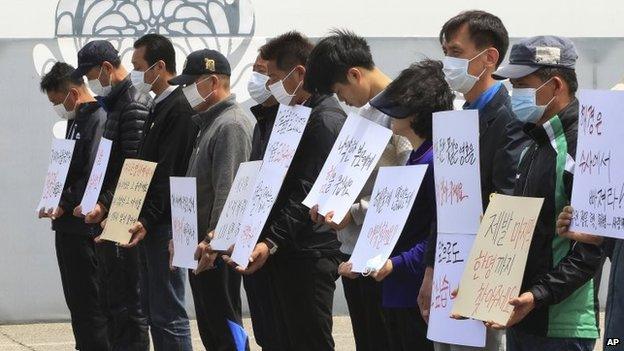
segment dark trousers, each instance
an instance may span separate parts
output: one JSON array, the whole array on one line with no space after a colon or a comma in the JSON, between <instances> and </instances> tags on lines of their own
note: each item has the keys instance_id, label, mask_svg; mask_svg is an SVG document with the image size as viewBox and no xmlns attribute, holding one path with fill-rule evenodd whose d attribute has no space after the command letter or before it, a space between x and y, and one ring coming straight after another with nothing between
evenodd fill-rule
<instances>
[{"instance_id":1,"label":"dark trousers","mask_svg":"<svg viewBox=\"0 0 624 351\"><path fill-rule=\"evenodd\" d=\"M189 278L193 296L199 333L203 344L207 351L238 351L230 324L235 323L242 327L242 312L240 292L241 276L225 264L219 257L215 262L215 268L196 275L189 271ZM246 343L246 349L248 349L248 341Z\"/></svg>"},{"instance_id":2,"label":"dark trousers","mask_svg":"<svg viewBox=\"0 0 624 351\"><path fill-rule=\"evenodd\" d=\"M605 325L605 329L603 341L604 351L620 351L624 350L624 240L616 240L615 245L611 259L611 267L606 308ZM614 341L617 337L618 341Z\"/></svg>"},{"instance_id":3,"label":"dark trousers","mask_svg":"<svg viewBox=\"0 0 624 351\"><path fill-rule=\"evenodd\" d=\"M356 346L357 351L368 351L387 350L389 347L389 341L388 332L386 329L385 320L381 303L381 284L370 277L359 277L356 279L343 278L342 279L344 293L347 303Z\"/></svg>"},{"instance_id":4,"label":"dark trousers","mask_svg":"<svg viewBox=\"0 0 624 351\"><path fill-rule=\"evenodd\" d=\"M569 338L558 338L539 336L533 335L514 328L508 328L506 331L506 351L532 351L536 350L555 351L593 351L595 343L595 339Z\"/></svg>"},{"instance_id":5,"label":"dark trousers","mask_svg":"<svg viewBox=\"0 0 624 351\"><path fill-rule=\"evenodd\" d=\"M285 327L282 334L284 338L284 349L291 351L322 351L334 349L334 341L332 335L332 312L335 282L338 277L337 270L340 259L336 257L316 257L304 258L280 257L279 253L275 256L270 258L273 262L270 268L270 279L273 284L272 293L272 300L277 302L274 307L277 318L281 319Z\"/></svg>"},{"instance_id":6,"label":"dark trousers","mask_svg":"<svg viewBox=\"0 0 624 351\"><path fill-rule=\"evenodd\" d=\"M390 346L387 350L394 351L411 351L415 350L422 351L434 351L433 343L427 339L427 325L422 318L418 307L412 308L384 308L384 314L389 334Z\"/></svg>"},{"instance_id":7,"label":"dark trousers","mask_svg":"<svg viewBox=\"0 0 624 351\"><path fill-rule=\"evenodd\" d=\"M263 351L280 351L285 350L280 339L280 333L276 332L284 329L281 319L278 319L274 311L274 307L275 301L272 300L271 290L273 287L270 277L269 271L273 262L269 259L264 266L253 274L244 276L243 279L244 287L246 292L253 329L256 344L261 347Z\"/></svg>"},{"instance_id":8,"label":"dark trousers","mask_svg":"<svg viewBox=\"0 0 624 351\"><path fill-rule=\"evenodd\" d=\"M97 259L93 240L90 236L59 232L57 230L55 238L55 244L58 263L64 295L71 317L71 322L77 350L97 351L101 350L106 351L110 348L107 332L106 318L101 307L97 277Z\"/></svg>"},{"instance_id":9,"label":"dark trousers","mask_svg":"<svg viewBox=\"0 0 624 351\"><path fill-rule=\"evenodd\" d=\"M139 257L137 248L126 249L118 247L115 243L107 241L97 245L99 264L99 275L102 303L108 322L108 332L112 350L117 351L144 351L149 350L149 340L147 320L141 307L139 281Z\"/></svg>"},{"instance_id":10,"label":"dark trousers","mask_svg":"<svg viewBox=\"0 0 624 351\"><path fill-rule=\"evenodd\" d=\"M169 269L169 252L168 247L171 236L171 226L165 225L156 227L149 232L146 237L139 245L141 265L141 301L148 319L153 345L155 351L192 351L192 344L189 320L185 308L185 292L186 270L179 268Z\"/></svg>"}]
</instances>

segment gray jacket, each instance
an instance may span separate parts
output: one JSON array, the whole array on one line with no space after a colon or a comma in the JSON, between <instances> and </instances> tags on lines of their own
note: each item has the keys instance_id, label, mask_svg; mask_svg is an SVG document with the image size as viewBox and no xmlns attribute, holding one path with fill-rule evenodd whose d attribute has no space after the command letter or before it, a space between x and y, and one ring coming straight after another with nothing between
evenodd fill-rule
<instances>
[{"instance_id":1,"label":"gray jacket","mask_svg":"<svg viewBox=\"0 0 624 351\"><path fill-rule=\"evenodd\" d=\"M197 181L198 227L199 241L203 240L206 234L215 228L237 171L240 163L248 161L251 150L251 143L255 121L245 113L236 101L236 96L232 95L203 112L192 117L193 122L199 126L199 131L189 163L187 176L196 177Z\"/></svg>"}]
</instances>

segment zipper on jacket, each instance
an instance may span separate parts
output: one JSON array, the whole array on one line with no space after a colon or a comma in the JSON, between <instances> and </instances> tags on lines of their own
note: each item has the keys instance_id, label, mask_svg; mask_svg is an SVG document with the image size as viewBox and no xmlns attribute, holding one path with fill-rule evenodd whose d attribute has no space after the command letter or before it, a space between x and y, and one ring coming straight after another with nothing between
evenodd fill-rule
<instances>
[{"instance_id":1,"label":"zipper on jacket","mask_svg":"<svg viewBox=\"0 0 624 351\"><path fill-rule=\"evenodd\" d=\"M534 162L535 156L537 152L538 146L538 144L535 144L531 153L531 159L530 157L529 167L526 175L524 181L523 191L522 196L526 196L527 185L530 174L531 174L532 166Z\"/></svg>"}]
</instances>

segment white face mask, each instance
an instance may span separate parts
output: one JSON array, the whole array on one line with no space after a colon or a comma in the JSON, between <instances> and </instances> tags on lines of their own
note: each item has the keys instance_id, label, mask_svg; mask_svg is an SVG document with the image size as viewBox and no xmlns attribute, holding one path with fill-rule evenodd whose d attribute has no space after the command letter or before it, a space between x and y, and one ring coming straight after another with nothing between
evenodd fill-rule
<instances>
[{"instance_id":1,"label":"white face mask","mask_svg":"<svg viewBox=\"0 0 624 351\"><path fill-rule=\"evenodd\" d=\"M101 68L97 79L89 80L88 81L89 88L92 90L95 95L99 96L104 97L108 95L112 89L111 80L111 75L109 75L109 85L105 86L104 87L100 81L100 78L103 71L103 65Z\"/></svg>"},{"instance_id":2,"label":"white face mask","mask_svg":"<svg viewBox=\"0 0 624 351\"><path fill-rule=\"evenodd\" d=\"M131 81L134 87L140 92L146 94L150 92L152 88L152 86L156 81L159 77L159 75L150 83L145 83L145 72L149 71L153 67L157 64L155 63L145 71L139 71L135 70L131 71L130 76Z\"/></svg>"},{"instance_id":3,"label":"white face mask","mask_svg":"<svg viewBox=\"0 0 624 351\"><path fill-rule=\"evenodd\" d=\"M554 96L546 105L537 105L536 100L536 93L549 82L552 78L537 88L514 88L511 99L512 110L517 119L523 123L537 123L544 114L547 107L555 98Z\"/></svg>"},{"instance_id":4,"label":"white face mask","mask_svg":"<svg viewBox=\"0 0 624 351\"><path fill-rule=\"evenodd\" d=\"M271 92L267 89L266 84L270 78L268 76L254 71L248 83L247 88L251 98L259 104L263 103L271 96Z\"/></svg>"},{"instance_id":5,"label":"white face mask","mask_svg":"<svg viewBox=\"0 0 624 351\"><path fill-rule=\"evenodd\" d=\"M481 52L471 59L470 60L466 59L447 56L443 59L443 71L445 75L445 78L451 89L460 93L465 94L471 90L484 73L486 69L484 69L479 76L469 75L468 70L470 62L478 57L488 50L486 49Z\"/></svg>"},{"instance_id":6,"label":"white face mask","mask_svg":"<svg viewBox=\"0 0 624 351\"><path fill-rule=\"evenodd\" d=\"M53 106L54 111L55 111L60 118L66 120L71 120L75 118L75 103L74 105L74 109L70 111L68 111L64 105L70 94L70 92L69 91L62 103Z\"/></svg>"},{"instance_id":7,"label":"white face mask","mask_svg":"<svg viewBox=\"0 0 624 351\"><path fill-rule=\"evenodd\" d=\"M268 87L271 93L280 104L289 105L291 104L292 100L300 86L301 86L302 82L299 83L293 93L289 94L286 90L284 86L283 81L289 77L294 71L296 67L295 67L281 80L270 85Z\"/></svg>"},{"instance_id":8,"label":"white face mask","mask_svg":"<svg viewBox=\"0 0 624 351\"><path fill-rule=\"evenodd\" d=\"M198 89L197 85L209 79L209 77L202 80L187 86L182 89L184 95L192 108L196 107L202 103L211 96L214 92L214 90L209 93L206 97L202 97Z\"/></svg>"}]
</instances>

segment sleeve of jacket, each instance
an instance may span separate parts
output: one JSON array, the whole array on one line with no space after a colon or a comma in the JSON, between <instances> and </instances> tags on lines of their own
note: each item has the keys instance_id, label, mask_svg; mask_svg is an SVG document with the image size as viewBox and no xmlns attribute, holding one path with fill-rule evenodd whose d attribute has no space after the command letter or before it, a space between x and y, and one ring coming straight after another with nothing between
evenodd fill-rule
<instances>
[{"instance_id":1,"label":"sleeve of jacket","mask_svg":"<svg viewBox=\"0 0 624 351\"><path fill-rule=\"evenodd\" d=\"M170 188L169 177L172 175L182 176L182 173L176 175L176 170L183 169L185 174L189 157L192 150L197 131L197 127L191 120L192 111L190 109L180 108L171 113L168 117L167 125L163 127L160 137L163 142L159 145L158 154L157 166L144 203L139 220L148 232L170 211Z\"/></svg>"},{"instance_id":2,"label":"sleeve of jacket","mask_svg":"<svg viewBox=\"0 0 624 351\"><path fill-rule=\"evenodd\" d=\"M284 201L278 201L283 205L271 213L266 228L261 237L269 239L277 244L280 248L291 247L297 240L296 236L306 225L311 225L309 210L302 202L310 191L323 166L323 165L331 150L338 134L323 119L337 119L338 112L320 111L326 116L312 116L300 143L298 153L303 151L306 157L295 157L297 164L292 163L284 183L289 185L286 192L283 187L279 197L285 197Z\"/></svg>"},{"instance_id":3,"label":"sleeve of jacket","mask_svg":"<svg viewBox=\"0 0 624 351\"><path fill-rule=\"evenodd\" d=\"M419 242L413 247L407 251L399 253L399 254L391 258L390 259L393 265L393 272L406 272L412 275L416 276L420 274L424 271L423 261L425 256L425 251L427 250L428 242L428 238Z\"/></svg>"},{"instance_id":4,"label":"sleeve of jacket","mask_svg":"<svg viewBox=\"0 0 624 351\"><path fill-rule=\"evenodd\" d=\"M67 213L71 213L81 200L80 193L81 184L86 184L85 173L88 180L89 174L88 153L91 140L85 136L81 139L76 141L64 189L61 195L59 206Z\"/></svg>"},{"instance_id":5,"label":"sleeve of jacket","mask_svg":"<svg viewBox=\"0 0 624 351\"><path fill-rule=\"evenodd\" d=\"M119 124L120 124L117 144L119 148L119 152L123 159L130 158L136 158L138 154L138 149L142 138L145 121L149 113L149 104L136 101L130 103L121 113L119 117ZM117 182L124 162L111 161L107 170L104 183L100 194L99 201L108 209L112 201Z\"/></svg>"},{"instance_id":6,"label":"sleeve of jacket","mask_svg":"<svg viewBox=\"0 0 624 351\"><path fill-rule=\"evenodd\" d=\"M602 263L602 252L600 247L592 244L586 244L578 242L573 242L571 250L568 253L552 270L537 280L528 290L534 295L535 302L537 306L546 306L560 303L565 299L595 276L596 272L600 267Z\"/></svg>"},{"instance_id":7,"label":"sleeve of jacket","mask_svg":"<svg viewBox=\"0 0 624 351\"><path fill-rule=\"evenodd\" d=\"M215 145L212 156L213 163L211 166L211 178L212 186L215 192L214 201L209 223L208 232L212 231L216 226L240 164L247 161L249 157L251 149L251 142L250 137L244 126L239 123L232 122L225 125L216 133L217 137L214 144Z\"/></svg>"},{"instance_id":8,"label":"sleeve of jacket","mask_svg":"<svg viewBox=\"0 0 624 351\"><path fill-rule=\"evenodd\" d=\"M437 243L437 221L433 219L431 226L431 231L427 240L427 245L424 257L425 267L433 268L435 264L436 249Z\"/></svg>"},{"instance_id":9,"label":"sleeve of jacket","mask_svg":"<svg viewBox=\"0 0 624 351\"><path fill-rule=\"evenodd\" d=\"M492 180L494 188L496 192L512 196L514 187L516 174L520 156L525 145L528 140L527 135L523 132L522 124L512 116L506 120L510 121L504 126L504 133L501 133L499 144L494 156L492 171Z\"/></svg>"}]
</instances>

